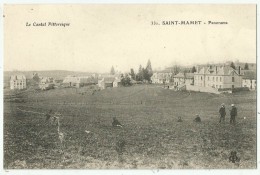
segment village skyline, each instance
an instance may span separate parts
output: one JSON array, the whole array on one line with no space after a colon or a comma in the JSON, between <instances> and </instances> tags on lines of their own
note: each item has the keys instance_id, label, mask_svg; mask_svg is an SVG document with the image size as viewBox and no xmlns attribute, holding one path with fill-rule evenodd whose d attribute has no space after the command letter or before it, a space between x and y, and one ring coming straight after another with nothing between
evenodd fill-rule
<instances>
[{"instance_id":1,"label":"village skyline","mask_svg":"<svg viewBox=\"0 0 260 175\"><path fill-rule=\"evenodd\" d=\"M121 70L117 65L108 65L107 69L106 69L102 71L88 71L87 69L85 70L73 70L55 69L42 69L38 70L34 69L26 70L16 69L8 70L4 70L4 72L28 72L47 71L61 71L76 72L81 73L79 72L86 73L94 73L105 74L110 72L111 71L111 67L113 67L117 73L129 73L130 69L134 69L134 71L138 71L140 65L144 67L145 67L147 62L143 63L145 64L140 64L130 67L124 71L125 70ZM156 65L154 66L153 62L149 59L147 59L151 61L153 71L162 71L166 69L171 67L178 66L184 68L190 68L195 67L199 65L227 65L231 63L232 62L236 65L236 64L241 63L256 64L256 59L254 63L254 61L249 62L247 61L241 61L237 59L222 61L224 62L203 62L195 64L180 64L177 62L171 63L173 64L166 65L162 67L156 67Z\"/></svg>"}]
</instances>

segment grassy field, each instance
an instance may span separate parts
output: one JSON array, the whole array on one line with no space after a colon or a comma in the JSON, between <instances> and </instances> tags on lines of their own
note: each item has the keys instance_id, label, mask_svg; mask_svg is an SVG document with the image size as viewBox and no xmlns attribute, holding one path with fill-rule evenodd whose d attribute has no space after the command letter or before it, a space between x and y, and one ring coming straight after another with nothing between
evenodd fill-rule
<instances>
[{"instance_id":1,"label":"grassy field","mask_svg":"<svg viewBox=\"0 0 260 175\"><path fill-rule=\"evenodd\" d=\"M15 102L5 99L4 106L4 169L76 169L116 169L120 168L143 169L153 168L168 169L187 169L194 168L198 169L205 168L211 169L226 168L256 168L256 92L242 92L233 94L219 95L195 92L178 92L151 85L141 85L132 87L108 89L93 92L94 88L84 88L78 89L64 88L46 91L27 91L16 95L24 101ZM226 118L226 123L218 124L219 118L218 110L222 102L226 104L227 114L231 103L235 103L238 109L237 124L234 126L229 124L229 114ZM47 113L51 109L59 112L63 115L60 120L60 129L65 135L63 144L59 141L56 124L45 123L45 116L27 111L42 113ZM234 163L229 162L228 158L232 150L237 151L240 162ZM122 128L112 128L112 117L116 117L125 126ZM126 143L121 155L117 150L117 143L122 140ZM203 122L197 123L193 122L196 113L200 114ZM5 97L14 92L5 90ZM183 122L177 122L178 115L182 117Z\"/></svg>"}]
</instances>

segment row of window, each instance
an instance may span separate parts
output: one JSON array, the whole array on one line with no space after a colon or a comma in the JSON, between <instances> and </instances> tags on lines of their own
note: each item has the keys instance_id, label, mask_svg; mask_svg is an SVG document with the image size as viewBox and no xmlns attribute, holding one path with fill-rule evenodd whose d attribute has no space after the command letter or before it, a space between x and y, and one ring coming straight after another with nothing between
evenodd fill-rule
<instances>
[{"instance_id":1,"label":"row of window","mask_svg":"<svg viewBox=\"0 0 260 175\"><path fill-rule=\"evenodd\" d=\"M256 79L255 81L253 80L242 80L246 83L253 83L253 81L256 85Z\"/></svg>"},{"instance_id":2,"label":"row of window","mask_svg":"<svg viewBox=\"0 0 260 175\"><path fill-rule=\"evenodd\" d=\"M220 85L214 85L214 83L211 87L210 84L208 84L209 87L218 88L222 88L222 86Z\"/></svg>"},{"instance_id":3,"label":"row of window","mask_svg":"<svg viewBox=\"0 0 260 175\"><path fill-rule=\"evenodd\" d=\"M222 82L222 77L216 77L212 76L214 77L208 76L206 76L207 80L210 81L211 80L215 82L215 81L217 82L219 82L217 81ZM203 80L203 76L198 77L196 76L195 75L195 79L198 79ZM232 82L235 82L235 77L232 77ZM210 79L210 77L211 77L211 78Z\"/></svg>"},{"instance_id":4,"label":"row of window","mask_svg":"<svg viewBox=\"0 0 260 175\"><path fill-rule=\"evenodd\" d=\"M222 82L222 77L206 76L206 78L209 82L210 80L214 81L219 82L217 81ZM195 75L195 79L198 79L203 80L203 76L198 77L196 76Z\"/></svg>"},{"instance_id":5,"label":"row of window","mask_svg":"<svg viewBox=\"0 0 260 175\"><path fill-rule=\"evenodd\" d=\"M217 82L219 82L217 81L222 82L222 77L212 77L212 80ZM208 78L207 76L209 82L210 78L208 75Z\"/></svg>"},{"instance_id":6,"label":"row of window","mask_svg":"<svg viewBox=\"0 0 260 175\"><path fill-rule=\"evenodd\" d=\"M14 83L14 85L17 85L15 86L20 85L25 85L25 83L21 83L23 82L19 83Z\"/></svg>"}]
</instances>

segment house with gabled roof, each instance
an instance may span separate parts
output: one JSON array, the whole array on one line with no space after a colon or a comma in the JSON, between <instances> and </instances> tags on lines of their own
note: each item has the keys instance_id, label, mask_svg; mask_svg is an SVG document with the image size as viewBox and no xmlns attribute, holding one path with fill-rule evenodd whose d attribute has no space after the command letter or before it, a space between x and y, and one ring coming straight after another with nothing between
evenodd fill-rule
<instances>
[{"instance_id":1,"label":"house with gabled roof","mask_svg":"<svg viewBox=\"0 0 260 175\"><path fill-rule=\"evenodd\" d=\"M192 73L187 73L179 72L177 75L173 76L173 78L174 86L176 87L180 85L187 84L185 85L189 84L187 85L193 85L194 83L194 74Z\"/></svg>"},{"instance_id":2,"label":"house with gabled roof","mask_svg":"<svg viewBox=\"0 0 260 175\"><path fill-rule=\"evenodd\" d=\"M167 84L171 82L172 81L172 77L173 73L167 72L157 72L153 73L153 74L151 78L152 83L157 84Z\"/></svg>"},{"instance_id":3,"label":"house with gabled roof","mask_svg":"<svg viewBox=\"0 0 260 175\"><path fill-rule=\"evenodd\" d=\"M78 87L76 88L82 87L87 85L96 84L97 84L97 79L95 77L89 76L72 76L70 75L66 77L65 78L63 81L63 86L68 87Z\"/></svg>"},{"instance_id":4,"label":"house with gabled roof","mask_svg":"<svg viewBox=\"0 0 260 175\"><path fill-rule=\"evenodd\" d=\"M102 75L104 76L100 76L98 80L98 87L101 89L105 89L109 87L118 87L121 81L119 75Z\"/></svg>"}]
</instances>

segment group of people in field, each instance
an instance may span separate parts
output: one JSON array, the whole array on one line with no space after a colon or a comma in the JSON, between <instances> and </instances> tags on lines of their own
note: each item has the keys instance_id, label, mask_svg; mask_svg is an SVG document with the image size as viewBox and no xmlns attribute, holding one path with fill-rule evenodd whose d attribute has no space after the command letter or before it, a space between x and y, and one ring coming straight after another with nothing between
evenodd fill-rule
<instances>
[{"instance_id":1,"label":"group of people in field","mask_svg":"<svg viewBox=\"0 0 260 175\"><path fill-rule=\"evenodd\" d=\"M235 120L237 115L237 109L234 104L231 104L230 117L230 124L235 124ZM226 112L225 104L223 102L219 110L220 118L219 123L223 123L225 122ZM45 122L47 122L51 119L49 118L53 118L53 122L54 124L57 118L58 118L57 116L52 114L53 113L51 109L46 115L46 119ZM113 117L112 126L115 127L123 127L123 126L118 120L116 117ZM194 120L196 122L201 122L201 119L199 115L197 113L196 116ZM182 118L180 117L179 116L177 122L182 122Z\"/></svg>"},{"instance_id":2,"label":"group of people in field","mask_svg":"<svg viewBox=\"0 0 260 175\"><path fill-rule=\"evenodd\" d=\"M237 109L234 104L231 104L230 117L230 124L235 124L235 120L237 115ZM223 103L220 108L219 110L220 118L219 123L225 122L226 113L225 104Z\"/></svg>"},{"instance_id":3,"label":"group of people in field","mask_svg":"<svg viewBox=\"0 0 260 175\"><path fill-rule=\"evenodd\" d=\"M234 104L231 104L230 117L230 124L235 124L235 122L237 114L237 109ZM225 104L223 103L222 103L220 108L219 110L220 118L219 123L223 123L225 122L226 112ZM200 118L199 114L196 114L196 118L195 116L194 122L201 122L201 118ZM177 122L181 122L183 121L181 117L178 117L178 118Z\"/></svg>"}]
</instances>

